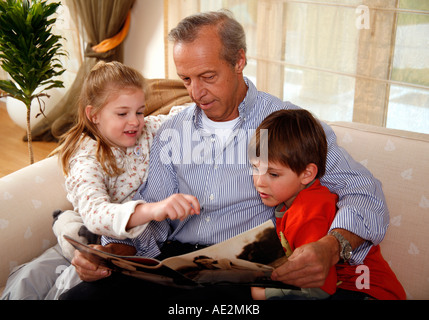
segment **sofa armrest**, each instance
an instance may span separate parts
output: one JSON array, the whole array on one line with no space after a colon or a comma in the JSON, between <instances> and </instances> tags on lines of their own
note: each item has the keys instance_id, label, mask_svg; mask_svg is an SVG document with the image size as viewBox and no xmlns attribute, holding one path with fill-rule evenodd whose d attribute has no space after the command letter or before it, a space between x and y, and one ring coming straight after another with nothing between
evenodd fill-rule
<instances>
[{"instance_id":1,"label":"sofa armrest","mask_svg":"<svg viewBox=\"0 0 429 320\"><path fill-rule=\"evenodd\" d=\"M0 256L0 288L4 285L11 270L17 265L27 262L41 254L45 250L56 243L56 239L52 231L53 211L59 209L72 209L71 203L67 200L64 185L64 178L56 157L45 159L6 176L0 179L0 241L1 245Z\"/></svg>"}]
</instances>

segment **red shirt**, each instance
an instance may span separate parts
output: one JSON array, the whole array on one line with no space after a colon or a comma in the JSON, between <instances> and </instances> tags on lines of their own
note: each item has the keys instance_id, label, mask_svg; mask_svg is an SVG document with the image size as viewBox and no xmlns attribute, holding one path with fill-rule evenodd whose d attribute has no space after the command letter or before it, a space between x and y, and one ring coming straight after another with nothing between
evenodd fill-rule
<instances>
[{"instance_id":1,"label":"red shirt","mask_svg":"<svg viewBox=\"0 0 429 320\"><path fill-rule=\"evenodd\" d=\"M292 251L305 244L317 241L326 235L335 216L336 212L337 195L332 193L325 187L320 184L319 180L315 180L312 185L301 191L297 196L290 207L285 211L285 205L280 211L276 211L276 228L280 239L282 238L281 233L283 233ZM320 288L329 294L335 293L337 280L335 267L332 266L324 285Z\"/></svg>"},{"instance_id":2,"label":"red shirt","mask_svg":"<svg viewBox=\"0 0 429 320\"><path fill-rule=\"evenodd\" d=\"M283 206L282 210L276 211L276 228L281 241L283 237L283 245L286 239L291 251L305 244L319 240L327 234L336 214L336 204L338 200L338 196L330 192L329 189L321 185L319 180L315 180L313 184L299 193L289 208ZM362 291L377 299L405 299L405 292L395 275L381 254L379 246L373 246L364 261L363 270L356 272L359 266L354 266L347 264L338 264L330 269L327 279L321 289L330 294L335 293L337 287L336 282L341 281L339 288L356 291ZM365 287L364 271L369 275L369 288Z\"/></svg>"},{"instance_id":3,"label":"red shirt","mask_svg":"<svg viewBox=\"0 0 429 320\"><path fill-rule=\"evenodd\" d=\"M373 246L370 250L365 259L364 264L359 266L346 264L337 264L337 274L338 280L343 282L339 286L339 288L355 291L359 291L364 292L379 300L402 300L406 299L406 294L402 286L388 264L382 256L380 246ZM358 284L361 288L357 288ZM368 278L364 279L366 275ZM361 269L356 269L360 267ZM365 284L367 285L365 289Z\"/></svg>"}]
</instances>

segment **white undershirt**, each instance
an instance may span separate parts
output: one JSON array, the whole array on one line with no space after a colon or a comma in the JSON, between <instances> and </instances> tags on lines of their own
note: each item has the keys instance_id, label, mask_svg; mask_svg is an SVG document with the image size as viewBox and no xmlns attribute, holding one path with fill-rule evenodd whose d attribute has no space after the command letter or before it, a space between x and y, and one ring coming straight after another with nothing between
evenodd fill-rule
<instances>
[{"instance_id":1,"label":"white undershirt","mask_svg":"<svg viewBox=\"0 0 429 320\"><path fill-rule=\"evenodd\" d=\"M202 112L202 122L203 128L211 134L215 134L220 140L221 142L224 147L226 143L232 132L235 125L238 121L239 117L229 121L225 121L221 122L210 120L204 112Z\"/></svg>"}]
</instances>

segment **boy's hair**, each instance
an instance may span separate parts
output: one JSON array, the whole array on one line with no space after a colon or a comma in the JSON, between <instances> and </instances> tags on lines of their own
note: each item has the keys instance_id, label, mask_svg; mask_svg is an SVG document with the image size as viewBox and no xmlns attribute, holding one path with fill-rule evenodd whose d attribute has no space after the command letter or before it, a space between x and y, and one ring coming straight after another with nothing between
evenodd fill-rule
<instances>
[{"instance_id":1,"label":"boy's hair","mask_svg":"<svg viewBox=\"0 0 429 320\"><path fill-rule=\"evenodd\" d=\"M175 43L192 43L198 36L199 31L206 26L217 26L218 34L223 46L221 53L221 59L222 58L233 66L235 66L239 58L239 52L242 48L246 54L247 49L245 32L241 24L235 19L230 11L225 9L222 9L218 11L204 12L195 14L187 17L180 21L178 25L169 32L169 40Z\"/></svg>"},{"instance_id":2,"label":"boy's hair","mask_svg":"<svg viewBox=\"0 0 429 320\"><path fill-rule=\"evenodd\" d=\"M308 164L313 163L317 166L318 170L316 178L320 178L324 175L325 171L327 152L327 143L325 133L321 124L308 111L301 109L295 110L281 110L274 112L264 119L258 127L249 144L249 156L250 160L260 154L260 150L268 150L268 162L275 162L288 167L294 172L299 175L303 172ZM267 129L267 135L268 139L260 139L262 129ZM263 146L266 142L269 146Z\"/></svg>"},{"instance_id":3,"label":"boy's hair","mask_svg":"<svg viewBox=\"0 0 429 320\"><path fill-rule=\"evenodd\" d=\"M125 90L140 89L146 94L146 85L145 80L139 72L116 61L110 62L99 61L92 69L86 78L82 87L79 99L78 111L76 124L60 138L60 145L54 153L59 153L59 158L65 175L69 174L69 162L74 153L77 151L84 138L89 137L95 140L97 144L96 158L100 163L103 169L108 175L113 176L121 174L124 171L118 167L110 145L99 132L96 125L87 117L85 109L89 105L93 107L91 116L97 114L111 99Z\"/></svg>"}]
</instances>

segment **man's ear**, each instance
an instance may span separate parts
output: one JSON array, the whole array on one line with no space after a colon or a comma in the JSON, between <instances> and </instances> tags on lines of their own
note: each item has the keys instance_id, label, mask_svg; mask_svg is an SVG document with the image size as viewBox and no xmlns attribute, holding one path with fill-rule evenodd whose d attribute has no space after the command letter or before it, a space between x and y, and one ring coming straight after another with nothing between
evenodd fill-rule
<instances>
[{"instance_id":1,"label":"man's ear","mask_svg":"<svg viewBox=\"0 0 429 320\"><path fill-rule=\"evenodd\" d=\"M244 68L246 65L246 55L244 49L240 49L239 53L239 57L236 63L235 67L235 71L238 73L239 73L243 72Z\"/></svg>"},{"instance_id":2,"label":"man's ear","mask_svg":"<svg viewBox=\"0 0 429 320\"><path fill-rule=\"evenodd\" d=\"M318 172L317 164L311 163L307 165L304 171L301 175L301 183L305 185L306 185L313 181L315 178Z\"/></svg>"},{"instance_id":3,"label":"man's ear","mask_svg":"<svg viewBox=\"0 0 429 320\"><path fill-rule=\"evenodd\" d=\"M89 120L95 124L97 124L98 119L97 115L92 115L92 113L93 107L91 105L87 105L89 106L86 106L85 111L86 116Z\"/></svg>"}]
</instances>

